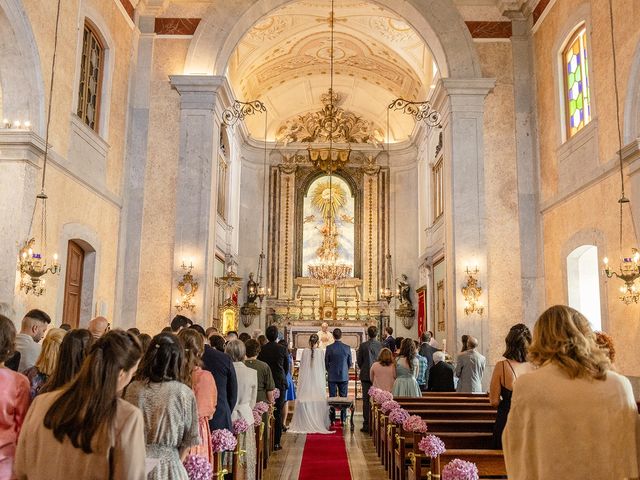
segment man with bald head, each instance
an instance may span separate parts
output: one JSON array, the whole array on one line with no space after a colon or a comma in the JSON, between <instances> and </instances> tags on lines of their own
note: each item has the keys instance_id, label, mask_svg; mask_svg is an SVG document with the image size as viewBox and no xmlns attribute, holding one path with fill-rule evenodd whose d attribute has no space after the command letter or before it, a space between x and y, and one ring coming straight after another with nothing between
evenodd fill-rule
<instances>
[{"instance_id":1,"label":"man with bald head","mask_svg":"<svg viewBox=\"0 0 640 480\"><path fill-rule=\"evenodd\" d=\"M35 309L28 311L22 320L20 333L16 335L15 346L15 350L20 352L20 362L17 371L22 372L34 366L37 359L40 354L41 348L40 341L44 336L48 326L51 322L49 315L41 310Z\"/></svg>"},{"instance_id":2,"label":"man with bald head","mask_svg":"<svg viewBox=\"0 0 640 480\"><path fill-rule=\"evenodd\" d=\"M486 361L485 357L475 350L478 345L478 341L475 337L469 336L467 342L468 349L458 355L455 374L459 379L456 391L463 393L480 393L483 391L482 386L482 379L485 367Z\"/></svg>"},{"instance_id":3,"label":"man with bald head","mask_svg":"<svg viewBox=\"0 0 640 480\"><path fill-rule=\"evenodd\" d=\"M110 326L108 321L105 317L99 316L89 321L88 329L91 333L95 339L98 339L104 335L108 331Z\"/></svg>"}]
</instances>

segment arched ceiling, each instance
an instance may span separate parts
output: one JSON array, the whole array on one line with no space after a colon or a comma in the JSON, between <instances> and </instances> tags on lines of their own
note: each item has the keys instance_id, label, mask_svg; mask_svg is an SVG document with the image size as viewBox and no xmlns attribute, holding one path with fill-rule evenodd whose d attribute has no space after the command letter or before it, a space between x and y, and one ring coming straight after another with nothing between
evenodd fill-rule
<instances>
[{"instance_id":1,"label":"arched ceiling","mask_svg":"<svg viewBox=\"0 0 640 480\"><path fill-rule=\"evenodd\" d=\"M272 141L283 124L294 122L300 116L322 110L321 96L327 93L330 85L330 0L301 0L286 5L265 16L247 32L235 49L228 66L228 77L237 99L244 101L259 99L264 102L268 110L267 138ZM340 96L340 107L362 118L364 122L371 123L377 132L386 132L387 107L393 99L400 97L410 100L425 100L437 73L431 52L419 35L401 18L392 12L372 3L352 0L335 0L334 69L334 91ZM412 117L393 111L390 118L390 141L395 142L404 141L410 137L415 125ZM264 119L255 116L244 119L252 138L262 139L264 135Z\"/></svg>"}]
</instances>

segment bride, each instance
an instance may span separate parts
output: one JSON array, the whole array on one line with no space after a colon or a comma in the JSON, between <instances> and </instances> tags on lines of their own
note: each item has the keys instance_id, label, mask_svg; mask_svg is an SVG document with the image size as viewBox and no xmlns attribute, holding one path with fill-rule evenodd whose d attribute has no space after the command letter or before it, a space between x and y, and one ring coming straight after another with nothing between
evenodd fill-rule
<instances>
[{"instance_id":1,"label":"bride","mask_svg":"<svg viewBox=\"0 0 640 480\"><path fill-rule=\"evenodd\" d=\"M305 348L302 355L298 381L298 387L294 413L288 431L292 433L302 433L306 434L317 433L324 434L335 433L327 429L330 425L328 404L326 393L326 378L324 357L325 351L318 348L319 338L315 333L310 336L309 343L310 348Z\"/></svg>"}]
</instances>

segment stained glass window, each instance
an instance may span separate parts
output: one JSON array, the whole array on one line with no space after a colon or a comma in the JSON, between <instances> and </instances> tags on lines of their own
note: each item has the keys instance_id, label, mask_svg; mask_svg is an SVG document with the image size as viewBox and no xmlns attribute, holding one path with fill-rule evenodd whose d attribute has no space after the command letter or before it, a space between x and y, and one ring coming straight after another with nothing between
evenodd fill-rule
<instances>
[{"instance_id":1,"label":"stained glass window","mask_svg":"<svg viewBox=\"0 0 640 480\"><path fill-rule=\"evenodd\" d=\"M100 104L100 95L103 72L104 54L104 48L102 43L93 27L89 24L85 23L84 30L81 69L79 88L77 114L88 126L94 130L98 131L98 124Z\"/></svg>"},{"instance_id":2,"label":"stained glass window","mask_svg":"<svg viewBox=\"0 0 640 480\"><path fill-rule=\"evenodd\" d=\"M565 94L565 106L567 122L567 136L571 137L591 121L591 111L588 72L588 62L586 32L585 26L581 25L570 39L563 53Z\"/></svg>"}]
</instances>

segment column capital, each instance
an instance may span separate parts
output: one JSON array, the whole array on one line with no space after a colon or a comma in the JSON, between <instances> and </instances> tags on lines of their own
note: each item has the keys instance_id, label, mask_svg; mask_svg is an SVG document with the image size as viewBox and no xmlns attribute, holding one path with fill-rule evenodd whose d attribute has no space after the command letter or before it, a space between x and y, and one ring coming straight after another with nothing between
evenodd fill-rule
<instances>
[{"instance_id":1,"label":"column capital","mask_svg":"<svg viewBox=\"0 0 640 480\"><path fill-rule=\"evenodd\" d=\"M484 99L495 87L496 79L492 78L473 78L469 79L451 78L441 78L437 84L433 96L433 106L437 110L444 116L452 111L475 111L482 114L484 108Z\"/></svg>"},{"instance_id":2,"label":"column capital","mask_svg":"<svg viewBox=\"0 0 640 480\"><path fill-rule=\"evenodd\" d=\"M172 87L176 89L181 97L181 109L213 109L216 103L216 98L221 98L223 104L229 105L233 98L228 82L224 76L200 75L173 75L169 76Z\"/></svg>"}]
</instances>

